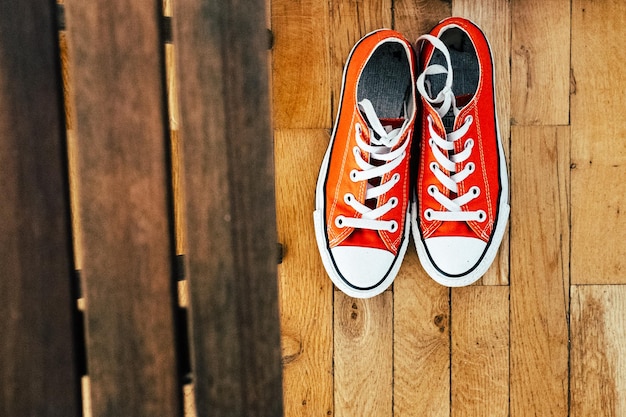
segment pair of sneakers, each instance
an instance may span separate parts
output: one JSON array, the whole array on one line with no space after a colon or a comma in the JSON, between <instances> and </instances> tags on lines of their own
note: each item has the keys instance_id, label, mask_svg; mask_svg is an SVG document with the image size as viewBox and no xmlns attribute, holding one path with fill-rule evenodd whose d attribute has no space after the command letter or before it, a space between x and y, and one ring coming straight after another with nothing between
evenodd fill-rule
<instances>
[{"instance_id":1,"label":"pair of sneakers","mask_svg":"<svg viewBox=\"0 0 626 417\"><path fill-rule=\"evenodd\" d=\"M482 31L468 19L453 17L441 21L430 33L419 38L415 47L395 30L383 29L369 33L353 47L344 69L340 105L328 148L322 163L317 184L314 219L317 242L325 269L336 286L350 296L364 298L375 296L390 286L399 271L412 231L419 259L426 272L438 283L449 287L469 285L481 277L493 262L504 233L509 214L507 170L496 116L494 68L489 44Z\"/></svg>"}]
</instances>

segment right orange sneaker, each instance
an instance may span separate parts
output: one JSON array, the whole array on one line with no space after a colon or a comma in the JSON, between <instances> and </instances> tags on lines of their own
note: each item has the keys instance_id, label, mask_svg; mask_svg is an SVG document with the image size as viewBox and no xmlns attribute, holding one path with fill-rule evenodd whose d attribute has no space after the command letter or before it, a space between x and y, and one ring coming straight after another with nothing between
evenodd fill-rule
<instances>
[{"instance_id":1,"label":"right orange sneaker","mask_svg":"<svg viewBox=\"0 0 626 417\"><path fill-rule=\"evenodd\" d=\"M421 148L417 170L417 179L412 211L412 228L419 258L424 268L433 279L443 285L453 287L469 285L479 279L493 262L504 234L509 214L507 169L496 113L494 68L489 44L483 32L467 19L453 17L441 21L429 34L418 38L420 71L417 81L417 88L420 94L422 115Z\"/></svg>"},{"instance_id":2,"label":"right orange sneaker","mask_svg":"<svg viewBox=\"0 0 626 417\"><path fill-rule=\"evenodd\" d=\"M387 29L381 29L365 36L354 46L345 65L340 105L328 148L321 166L316 189L316 207L314 218L317 242L323 263L330 278L339 289L350 296L363 298L375 296L389 287L397 274L406 250L410 234L409 156L416 113L415 69L414 54L411 44L398 33Z\"/></svg>"}]
</instances>

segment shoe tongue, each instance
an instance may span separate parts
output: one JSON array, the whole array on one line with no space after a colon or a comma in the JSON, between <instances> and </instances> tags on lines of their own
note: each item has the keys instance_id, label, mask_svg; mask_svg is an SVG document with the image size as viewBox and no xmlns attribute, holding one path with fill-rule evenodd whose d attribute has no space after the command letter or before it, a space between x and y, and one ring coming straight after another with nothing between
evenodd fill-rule
<instances>
[{"instance_id":1,"label":"shoe tongue","mask_svg":"<svg viewBox=\"0 0 626 417\"><path fill-rule=\"evenodd\" d=\"M388 132L392 130L393 129L400 128L404 124L405 120L404 118L381 118L380 120L382 125L384 126L386 131Z\"/></svg>"},{"instance_id":2,"label":"shoe tongue","mask_svg":"<svg viewBox=\"0 0 626 417\"><path fill-rule=\"evenodd\" d=\"M392 130L401 128L405 124L406 118L381 118L380 121L386 133L390 133ZM395 148L401 144L401 142L399 142L395 144L394 143L393 148ZM400 133L402 132L397 132Z\"/></svg>"},{"instance_id":3,"label":"shoe tongue","mask_svg":"<svg viewBox=\"0 0 626 417\"><path fill-rule=\"evenodd\" d=\"M452 106L442 118L442 120L446 133L449 134L454 130L456 117L454 113ZM466 105L467 105L473 96L470 94L465 94L463 95L455 96L456 105L458 110L462 109Z\"/></svg>"},{"instance_id":4,"label":"shoe tongue","mask_svg":"<svg viewBox=\"0 0 626 417\"><path fill-rule=\"evenodd\" d=\"M452 107L442 118L442 120L445 130L447 134L451 133L454 129L455 116Z\"/></svg>"}]
</instances>

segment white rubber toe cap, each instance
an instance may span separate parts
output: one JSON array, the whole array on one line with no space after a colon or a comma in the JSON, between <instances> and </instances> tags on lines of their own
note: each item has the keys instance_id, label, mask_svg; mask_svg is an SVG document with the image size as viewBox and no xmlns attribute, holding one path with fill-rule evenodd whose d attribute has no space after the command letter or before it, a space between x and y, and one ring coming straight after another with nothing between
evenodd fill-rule
<instances>
[{"instance_id":1,"label":"white rubber toe cap","mask_svg":"<svg viewBox=\"0 0 626 417\"><path fill-rule=\"evenodd\" d=\"M487 243L479 239L470 237L455 237L435 237L426 239L424 242L426 249L435 267L445 274L453 277L467 275L480 261L486 249Z\"/></svg>"},{"instance_id":2,"label":"white rubber toe cap","mask_svg":"<svg viewBox=\"0 0 626 417\"><path fill-rule=\"evenodd\" d=\"M341 246L330 249L337 269L344 279L352 286L358 289L370 289L383 283L388 275L393 264L395 256L386 250L360 247L346 247Z\"/></svg>"}]
</instances>

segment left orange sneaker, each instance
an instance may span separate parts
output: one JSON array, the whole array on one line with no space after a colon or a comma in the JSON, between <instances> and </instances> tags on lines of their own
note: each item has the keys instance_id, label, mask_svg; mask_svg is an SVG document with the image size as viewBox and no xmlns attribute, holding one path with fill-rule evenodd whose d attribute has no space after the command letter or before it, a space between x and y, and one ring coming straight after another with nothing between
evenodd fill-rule
<instances>
[{"instance_id":1,"label":"left orange sneaker","mask_svg":"<svg viewBox=\"0 0 626 417\"><path fill-rule=\"evenodd\" d=\"M409 158L416 114L415 61L412 45L401 35L393 30L381 29L364 36L352 49L344 69L340 103L329 145L321 166L316 189L316 207L314 219L317 242L323 263L329 276L336 286L349 296L361 298L374 297L390 286L398 272L407 247L410 232Z\"/></svg>"}]
</instances>

